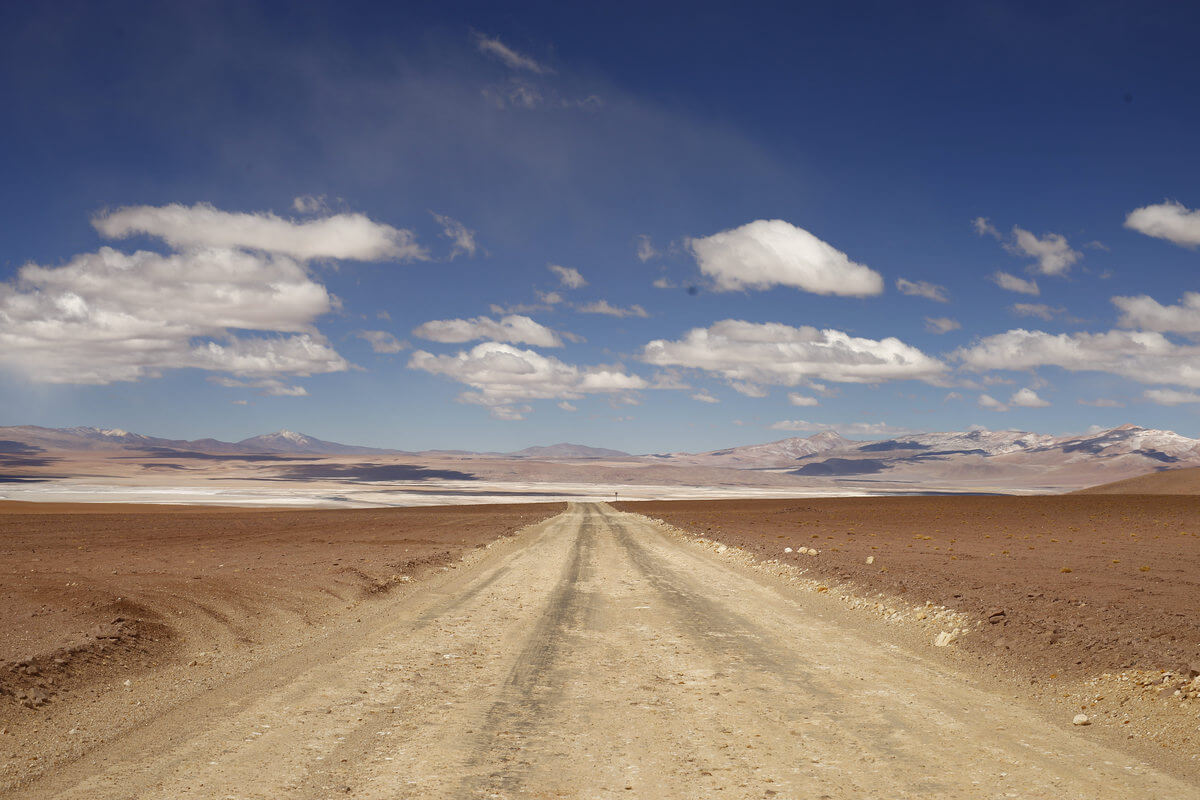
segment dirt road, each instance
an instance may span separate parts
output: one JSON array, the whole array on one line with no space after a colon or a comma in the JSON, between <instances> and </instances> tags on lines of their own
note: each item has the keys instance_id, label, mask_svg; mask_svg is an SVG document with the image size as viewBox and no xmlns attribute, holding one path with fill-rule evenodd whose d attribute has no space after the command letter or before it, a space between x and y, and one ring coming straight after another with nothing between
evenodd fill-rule
<instances>
[{"instance_id":1,"label":"dirt road","mask_svg":"<svg viewBox=\"0 0 1200 800\"><path fill-rule=\"evenodd\" d=\"M678 540L666 537L644 519L600 505L577 505L492 549L468 568L446 573L418 594L373 605L357 622L212 690L8 796L27 798L459 798L765 798L1186 798L1200 791L1097 742L1089 730L1052 724L947 669L834 623L824 597L786 594Z\"/></svg>"}]
</instances>

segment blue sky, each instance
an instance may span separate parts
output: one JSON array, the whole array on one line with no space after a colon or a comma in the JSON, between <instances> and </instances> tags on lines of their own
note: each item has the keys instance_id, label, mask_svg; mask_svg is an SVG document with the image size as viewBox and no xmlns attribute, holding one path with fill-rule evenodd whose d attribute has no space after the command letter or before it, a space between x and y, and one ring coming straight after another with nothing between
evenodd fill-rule
<instances>
[{"instance_id":1,"label":"blue sky","mask_svg":"<svg viewBox=\"0 0 1200 800\"><path fill-rule=\"evenodd\" d=\"M858 436L982 426L1063 433L1130 422L1200 435L1200 299L1194 274L1200 260L1196 11L1174 3L935 3L901 9L893 4L736 5L566 4L289 4L46 3L0 9L0 74L3 242L0 265L0 424L115 426L163 436L237 438L285 427L337 440L404 448L510 449L564 439L637 451L696 450L835 429Z\"/></svg>"}]
</instances>

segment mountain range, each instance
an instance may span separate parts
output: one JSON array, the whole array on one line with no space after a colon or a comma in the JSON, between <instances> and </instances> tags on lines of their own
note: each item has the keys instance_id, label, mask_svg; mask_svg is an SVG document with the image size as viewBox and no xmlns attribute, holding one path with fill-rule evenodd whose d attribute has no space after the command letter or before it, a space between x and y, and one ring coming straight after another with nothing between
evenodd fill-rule
<instances>
[{"instance_id":1,"label":"mountain range","mask_svg":"<svg viewBox=\"0 0 1200 800\"><path fill-rule=\"evenodd\" d=\"M514 462L579 462L632 468L663 467L751 470L807 478L934 485L945 481L1029 485L1088 485L1163 469L1200 466L1200 441L1167 431L1124 425L1116 428L1082 434L1060 436L1019 431L978 430L916 434L874 441L854 441L832 432L699 453L675 453L634 456L622 451L567 443L526 448L512 453L475 453L456 451L413 452L342 444L286 430L232 442L213 439L179 440L148 436L119 429L87 427L47 428L32 426L0 427L0 453L28 453L40 451L137 451L153 453L274 454L305 456L357 455L496 460Z\"/></svg>"}]
</instances>

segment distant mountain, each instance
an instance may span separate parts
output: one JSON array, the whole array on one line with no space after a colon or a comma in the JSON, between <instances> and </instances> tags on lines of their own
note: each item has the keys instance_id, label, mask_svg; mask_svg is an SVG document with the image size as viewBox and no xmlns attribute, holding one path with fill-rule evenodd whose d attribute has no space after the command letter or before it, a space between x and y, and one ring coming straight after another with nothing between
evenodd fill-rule
<instances>
[{"instance_id":1,"label":"distant mountain","mask_svg":"<svg viewBox=\"0 0 1200 800\"><path fill-rule=\"evenodd\" d=\"M402 454L402 451L347 445L320 440L306 435L285 430L253 437L234 443L209 438L197 440L178 440L143 435L115 428L100 428L81 426L66 428L47 428L36 426L0 427L0 441L16 442L42 450L100 451L105 450L178 451L229 454L272 453L324 455L357 454Z\"/></svg>"},{"instance_id":2,"label":"distant mountain","mask_svg":"<svg viewBox=\"0 0 1200 800\"><path fill-rule=\"evenodd\" d=\"M857 443L834 432L826 431L807 437L794 437L763 444L743 446L694 454L686 453L676 453L652 457L672 463L702 466L716 466L743 469L758 469L794 465L797 460L811 455L854 447Z\"/></svg>"},{"instance_id":3,"label":"distant mountain","mask_svg":"<svg viewBox=\"0 0 1200 800\"><path fill-rule=\"evenodd\" d=\"M332 455L365 453L388 454L398 454L400 451L341 444L318 439L304 434L284 429L273 433L260 435L239 441L235 444L242 452Z\"/></svg>"},{"instance_id":4,"label":"distant mountain","mask_svg":"<svg viewBox=\"0 0 1200 800\"><path fill-rule=\"evenodd\" d=\"M533 459L590 459L613 458L630 458L631 454L621 451L568 443L560 443L555 445L530 447L508 454L514 457Z\"/></svg>"},{"instance_id":5,"label":"distant mountain","mask_svg":"<svg viewBox=\"0 0 1200 800\"><path fill-rule=\"evenodd\" d=\"M1029 486L1059 486L1095 484L1158 470L1200 465L1200 441L1166 431L1123 425L1116 428L1083 435L1057 436L1016 431L984 431L928 433L872 442L854 442L850 446L798 459L793 474L811 477L819 476L849 478L869 475L874 480L904 481L923 486L940 482L1009 482Z\"/></svg>"}]
</instances>

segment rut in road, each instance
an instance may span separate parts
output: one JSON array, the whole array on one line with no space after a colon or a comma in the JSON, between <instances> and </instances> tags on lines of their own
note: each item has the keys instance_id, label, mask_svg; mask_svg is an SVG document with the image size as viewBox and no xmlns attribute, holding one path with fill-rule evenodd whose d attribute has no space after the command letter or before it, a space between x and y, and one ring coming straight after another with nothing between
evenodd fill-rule
<instances>
[{"instance_id":1,"label":"rut in road","mask_svg":"<svg viewBox=\"0 0 1200 800\"><path fill-rule=\"evenodd\" d=\"M646 519L599 504L573 504L566 513L532 527L471 566L408 598L381 601L357 623L176 708L173 712L10 795L25 798L486 798L681 798L1085 798L1089 800L1196 797L1199 789L1094 742L1085 732L1057 727L937 664L875 641L826 619L827 598L781 592L660 531Z\"/></svg>"}]
</instances>

